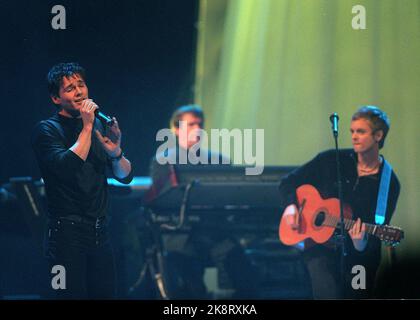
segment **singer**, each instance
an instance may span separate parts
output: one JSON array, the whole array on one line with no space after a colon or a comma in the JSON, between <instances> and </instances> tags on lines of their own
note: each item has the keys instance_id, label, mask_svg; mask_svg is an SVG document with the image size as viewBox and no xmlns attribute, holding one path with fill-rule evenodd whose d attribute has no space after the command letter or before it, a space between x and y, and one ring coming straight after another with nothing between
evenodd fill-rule
<instances>
[{"instance_id":1,"label":"singer","mask_svg":"<svg viewBox=\"0 0 420 320\"><path fill-rule=\"evenodd\" d=\"M107 218L108 196L106 173L107 168L119 182L128 183L132 180L132 167L130 161L125 157L121 147L121 132L115 117L113 125L106 130L95 116L98 106L89 98L84 69L78 63L61 63L52 67L47 76L48 87L51 99L58 111L50 118L40 122L35 126L32 136L32 144L45 185L48 204L48 225L46 239L46 253L50 266L49 275L54 265L62 265L65 269L65 287L54 288L54 296L61 299L110 299L114 297L115 287L113 257L107 234Z\"/></svg>"},{"instance_id":2,"label":"singer","mask_svg":"<svg viewBox=\"0 0 420 320\"><path fill-rule=\"evenodd\" d=\"M353 149L343 149L339 151L344 203L350 206L353 212L353 219L358 221L345 237L346 249L344 287L340 287L340 257L341 251L335 235L323 245L316 244L312 241L304 241L303 257L311 278L313 295L313 299L366 298L374 297L375 276L381 259L381 242L376 237L368 238L365 232L365 226L363 222L377 224L377 209L380 201L386 203L386 210L379 210L383 214L384 224L389 224L398 200L400 189L400 185L396 175L387 165L384 157L378 153L383 146L391 124L385 112L374 106L364 106L353 114L350 127ZM296 188L304 184L310 184L316 187L324 199L333 197L338 199L336 160L335 149L319 153L315 158L282 179L280 186L280 190L282 205L286 208L285 213L288 224L292 227L298 227L297 211ZM364 266L366 273L365 289L355 288L351 280L356 276L352 272L352 268L357 265ZM380 184L385 172L390 172L388 195L383 198L379 196ZM333 133L338 134L338 117L330 119L333 123Z\"/></svg>"}]
</instances>

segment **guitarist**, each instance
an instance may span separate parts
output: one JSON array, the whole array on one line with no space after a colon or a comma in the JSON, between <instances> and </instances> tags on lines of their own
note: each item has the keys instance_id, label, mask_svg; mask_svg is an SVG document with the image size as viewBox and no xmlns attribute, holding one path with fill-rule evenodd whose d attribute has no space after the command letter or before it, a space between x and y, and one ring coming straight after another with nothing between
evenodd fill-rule
<instances>
[{"instance_id":1,"label":"guitarist","mask_svg":"<svg viewBox=\"0 0 420 320\"><path fill-rule=\"evenodd\" d=\"M340 286L340 258L341 250L334 234L325 244L317 245L311 240L305 240L304 244L303 257L311 278L313 295L313 299L356 298L367 298L372 297L376 274L381 258L381 241L373 237L369 237L365 232L365 223L375 223L375 216L380 182L384 168L385 158L378 152L383 146L391 124L385 112L374 106L363 106L353 115L350 127L353 149L343 149L339 151L344 202L351 207L355 224L349 231L345 238L347 254L345 261L344 291ZM281 200L285 209L286 221L292 228L297 228L299 223L298 206L296 198L296 189L303 184L313 185L320 193L323 198L338 198L335 150L329 150L319 154L310 161L282 179L280 186ZM386 202L386 208L384 224L389 224L397 203L400 190L400 184L396 175L392 170ZM352 289L352 278L357 276L350 271L354 265L362 265L366 271L366 289Z\"/></svg>"}]
</instances>

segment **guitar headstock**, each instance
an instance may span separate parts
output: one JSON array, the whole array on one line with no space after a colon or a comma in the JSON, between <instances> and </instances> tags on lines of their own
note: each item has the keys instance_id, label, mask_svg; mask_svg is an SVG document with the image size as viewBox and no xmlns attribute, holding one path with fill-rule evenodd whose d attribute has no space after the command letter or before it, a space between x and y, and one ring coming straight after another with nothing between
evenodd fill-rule
<instances>
[{"instance_id":1,"label":"guitar headstock","mask_svg":"<svg viewBox=\"0 0 420 320\"><path fill-rule=\"evenodd\" d=\"M401 228L392 226L384 225L385 226L381 226L376 230L375 234L380 240L385 242L388 245L393 246L397 246L404 237L404 232Z\"/></svg>"}]
</instances>

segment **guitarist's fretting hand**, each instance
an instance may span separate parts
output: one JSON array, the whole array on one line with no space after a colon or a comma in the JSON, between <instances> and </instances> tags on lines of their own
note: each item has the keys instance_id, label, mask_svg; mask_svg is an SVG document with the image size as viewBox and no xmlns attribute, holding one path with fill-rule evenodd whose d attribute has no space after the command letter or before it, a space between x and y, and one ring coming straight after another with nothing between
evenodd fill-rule
<instances>
[{"instance_id":1,"label":"guitarist's fretting hand","mask_svg":"<svg viewBox=\"0 0 420 320\"><path fill-rule=\"evenodd\" d=\"M297 230L299 227L299 217L298 210L295 204L290 204L285 210L283 214L284 215L286 219L286 223L294 230Z\"/></svg>"},{"instance_id":2,"label":"guitarist's fretting hand","mask_svg":"<svg viewBox=\"0 0 420 320\"><path fill-rule=\"evenodd\" d=\"M367 240L367 235L365 231L367 226L363 223L362 223L360 218L358 218L353 226L349 231L349 234L352 239L355 249L359 251L363 251L366 247L368 239Z\"/></svg>"}]
</instances>

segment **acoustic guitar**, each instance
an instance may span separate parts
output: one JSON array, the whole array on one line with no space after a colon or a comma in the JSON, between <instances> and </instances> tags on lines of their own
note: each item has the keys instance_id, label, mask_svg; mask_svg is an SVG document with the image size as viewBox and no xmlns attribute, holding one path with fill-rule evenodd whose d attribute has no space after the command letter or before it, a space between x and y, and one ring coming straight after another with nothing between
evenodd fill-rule
<instances>
[{"instance_id":1,"label":"acoustic guitar","mask_svg":"<svg viewBox=\"0 0 420 320\"><path fill-rule=\"evenodd\" d=\"M299 206L298 217L298 228L293 229L286 221L284 213L279 226L279 237L282 243L286 245L294 245L308 238L319 244L327 242L333 234L335 229L340 227L340 210L339 199L335 198L323 199L316 188L308 183L297 188L296 193ZM402 229L397 227L385 225L380 225L365 223L367 233L378 238L383 241L388 245L396 246L404 237L404 233ZM352 213L350 207L344 206L344 230L350 230L356 222L352 218Z\"/></svg>"}]
</instances>

